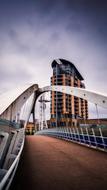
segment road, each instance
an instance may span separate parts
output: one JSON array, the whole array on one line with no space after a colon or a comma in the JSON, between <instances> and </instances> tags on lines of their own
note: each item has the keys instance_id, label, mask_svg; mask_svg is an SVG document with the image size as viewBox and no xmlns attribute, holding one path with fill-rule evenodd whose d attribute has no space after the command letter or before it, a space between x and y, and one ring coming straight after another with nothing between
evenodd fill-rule
<instances>
[{"instance_id":1,"label":"road","mask_svg":"<svg viewBox=\"0 0 107 190\"><path fill-rule=\"evenodd\" d=\"M26 136L25 146L23 152L15 178L11 188L11 190L107 190L107 154L102 152L98 151L76 144L72 143L62 140L44 136Z\"/></svg>"}]
</instances>

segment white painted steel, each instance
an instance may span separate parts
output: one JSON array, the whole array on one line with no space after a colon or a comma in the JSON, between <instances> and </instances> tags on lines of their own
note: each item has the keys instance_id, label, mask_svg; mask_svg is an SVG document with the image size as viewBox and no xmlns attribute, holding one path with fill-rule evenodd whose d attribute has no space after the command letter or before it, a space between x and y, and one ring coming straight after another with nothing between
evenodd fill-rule
<instances>
[{"instance_id":1,"label":"white painted steel","mask_svg":"<svg viewBox=\"0 0 107 190\"><path fill-rule=\"evenodd\" d=\"M26 101L32 94L32 93L36 91L38 87L36 84L29 84L16 89L9 92L3 93L5 94L0 95L0 116L4 114L5 117L9 119L10 115L9 114L11 111L11 107L13 111L14 112L18 112L18 111L23 105ZM67 86L55 85L57 86L47 86L43 88L39 89L40 93L43 93L49 91L55 91L64 93L68 94L84 99L102 107L107 108L107 95L104 95L104 94L92 91L88 91L90 90L80 88ZM25 99L23 98L26 97ZM5 115L4 113L5 111Z\"/></svg>"},{"instance_id":2,"label":"white painted steel","mask_svg":"<svg viewBox=\"0 0 107 190\"><path fill-rule=\"evenodd\" d=\"M26 84L28 85L21 86L16 88L16 89L9 91L6 92L0 95L0 116L16 99L17 101L19 97L21 100L21 95L23 95L23 93L27 92L29 92L29 94L26 93L27 97L28 98L36 89L37 91L37 85L35 84Z\"/></svg>"},{"instance_id":3,"label":"white painted steel","mask_svg":"<svg viewBox=\"0 0 107 190\"><path fill-rule=\"evenodd\" d=\"M107 108L107 95L101 94L103 93L96 92L81 88L66 86L57 85L53 86L48 86L41 89L42 92L53 91L61 92L64 93L78 97L86 100L100 106L104 108Z\"/></svg>"},{"instance_id":4,"label":"white painted steel","mask_svg":"<svg viewBox=\"0 0 107 190\"><path fill-rule=\"evenodd\" d=\"M22 87L16 89L1 95L0 98L0 116L3 120L4 119L16 122L16 123L20 123L20 119L21 120L25 121L24 127L25 126L28 120L31 113L32 107L35 100L35 91L39 90L38 89L38 85L34 84L29 84L31 85L26 85ZM24 104L27 107L26 114L22 114ZM23 117L24 115L25 117L25 118Z\"/></svg>"},{"instance_id":5,"label":"white painted steel","mask_svg":"<svg viewBox=\"0 0 107 190\"><path fill-rule=\"evenodd\" d=\"M0 183L0 190L2 190L6 183L13 171L14 175L15 173L14 172L14 168L15 170L17 166L22 152L24 145L25 138L24 135L24 128L22 134L23 132L23 141L19 152L17 156L16 157L16 158L7 172ZM7 187L6 189L8 189ZM13 176L12 175L12 177L13 177ZM11 181L11 178L10 179ZM10 186L10 183L9 184Z\"/></svg>"},{"instance_id":6,"label":"white painted steel","mask_svg":"<svg viewBox=\"0 0 107 190\"><path fill-rule=\"evenodd\" d=\"M5 152L7 147L6 146L8 142L9 136L9 134L5 132L1 132L0 130L0 136L2 136L2 140L0 144L0 166L1 164L1 163L4 158Z\"/></svg>"}]
</instances>

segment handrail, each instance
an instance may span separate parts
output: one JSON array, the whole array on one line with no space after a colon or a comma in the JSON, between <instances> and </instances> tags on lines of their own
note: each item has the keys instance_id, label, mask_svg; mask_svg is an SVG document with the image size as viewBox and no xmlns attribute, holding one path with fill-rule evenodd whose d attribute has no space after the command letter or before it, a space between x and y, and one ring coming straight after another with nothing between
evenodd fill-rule
<instances>
[{"instance_id":1,"label":"handrail","mask_svg":"<svg viewBox=\"0 0 107 190\"><path fill-rule=\"evenodd\" d=\"M19 152L14 161L7 172L3 178L0 183L0 190L2 190L6 183L8 179L10 180L12 179L9 179L10 176L15 168L16 167L21 155L24 145L25 140L25 136L23 136L23 139L21 147ZM8 184L7 183L7 185L8 185Z\"/></svg>"},{"instance_id":2,"label":"handrail","mask_svg":"<svg viewBox=\"0 0 107 190\"><path fill-rule=\"evenodd\" d=\"M2 138L3 138L1 143L0 146L0 167L1 167L4 156L6 152L8 140L9 140L9 134L6 132L1 132L0 130L0 136L2 136Z\"/></svg>"},{"instance_id":3,"label":"handrail","mask_svg":"<svg viewBox=\"0 0 107 190\"><path fill-rule=\"evenodd\" d=\"M107 136L103 136L101 128L99 128L99 136L95 134L95 132L93 128L92 130L92 134L89 133L88 128L84 129L86 130L86 133L83 133L83 129L81 127L80 129L80 133L78 129L79 128L62 128L58 127L56 128L46 129L36 132L37 135L45 135L54 137L63 139L69 141L81 144L82 145L89 146L87 147L94 148L107 152Z\"/></svg>"}]
</instances>

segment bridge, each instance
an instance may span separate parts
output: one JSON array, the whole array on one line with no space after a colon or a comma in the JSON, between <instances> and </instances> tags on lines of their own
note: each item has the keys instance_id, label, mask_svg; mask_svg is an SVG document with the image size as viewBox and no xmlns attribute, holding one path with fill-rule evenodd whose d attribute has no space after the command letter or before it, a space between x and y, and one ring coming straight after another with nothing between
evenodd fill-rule
<instances>
[{"instance_id":1,"label":"bridge","mask_svg":"<svg viewBox=\"0 0 107 190\"><path fill-rule=\"evenodd\" d=\"M72 189L76 190L81 189L106 189L107 183L106 181L107 177L107 161L106 157L107 145L107 141L106 128L104 132L99 126L95 131L93 128L89 129L86 127L72 127L67 128L59 127L37 131L34 136L25 136L25 132L26 126L31 114L33 115L33 120L35 123L35 105L38 98L41 94L50 91L56 91L69 94L84 99L102 107L107 108L107 96L100 93L90 91L86 89L82 89L74 87L64 86L50 86L42 88L39 88L37 84L30 84L17 88L12 91L5 93L0 96L0 165L0 189L17 189L40 189L38 190L47 189L55 189L53 190L62 189L67 190Z\"/></svg>"}]
</instances>

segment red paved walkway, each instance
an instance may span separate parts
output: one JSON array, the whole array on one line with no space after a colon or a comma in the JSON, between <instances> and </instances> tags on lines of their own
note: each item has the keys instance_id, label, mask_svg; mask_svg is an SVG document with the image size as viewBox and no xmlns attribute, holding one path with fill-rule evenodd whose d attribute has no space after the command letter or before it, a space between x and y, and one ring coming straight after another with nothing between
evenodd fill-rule
<instances>
[{"instance_id":1,"label":"red paved walkway","mask_svg":"<svg viewBox=\"0 0 107 190\"><path fill-rule=\"evenodd\" d=\"M94 150L75 144L64 141L49 137L41 136L27 136L26 139L24 151L22 156L16 176L14 182L13 186L10 190L107 190L107 154Z\"/></svg>"}]
</instances>

